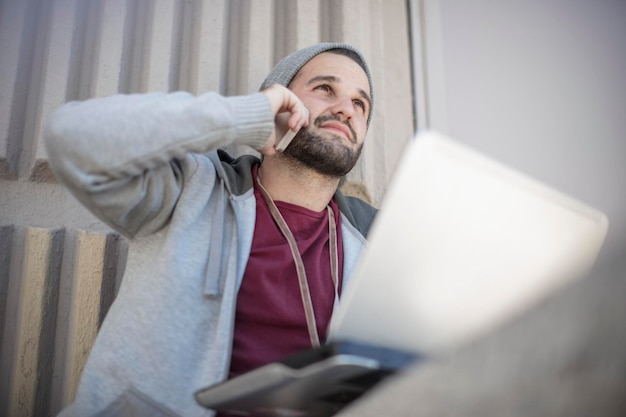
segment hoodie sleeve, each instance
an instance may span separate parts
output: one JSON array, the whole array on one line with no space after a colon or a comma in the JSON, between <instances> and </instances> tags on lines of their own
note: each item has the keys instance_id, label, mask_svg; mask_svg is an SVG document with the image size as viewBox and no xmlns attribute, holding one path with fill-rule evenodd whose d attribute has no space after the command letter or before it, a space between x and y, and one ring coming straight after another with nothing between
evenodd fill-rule
<instances>
[{"instance_id":1,"label":"hoodie sleeve","mask_svg":"<svg viewBox=\"0 0 626 417\"><path fill-rule=\"evenodd\" d=\"M274 126L274 118L268 101L264 94L258 93L247 96L225 97L215 93L196 96L183 92L169 94L157 93L113 96L68 103L52 114L44 131L44 140L53 172L78 200L107 224L128 237L147 235L158 230L166 224L176 204L183 184L180 160L190 153L205 153L227 145L248 145L257 149L264 145Z\"/></svg>"}]
</instances>

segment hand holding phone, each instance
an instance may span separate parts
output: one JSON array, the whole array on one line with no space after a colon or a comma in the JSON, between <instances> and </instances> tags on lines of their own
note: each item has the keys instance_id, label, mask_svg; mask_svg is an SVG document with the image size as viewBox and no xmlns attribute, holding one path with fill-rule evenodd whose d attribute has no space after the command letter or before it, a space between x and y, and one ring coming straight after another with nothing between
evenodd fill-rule
<instances>
[{"instance_id":1,"label":"hand holding phone","mask_svg":"<svg viewBox=\"0 0 626 417\"><path fill-rule=\"evenodd\" d=\"M262 92L266 94L275 115L275 127L273 135L270 136L272 143L267 143L267 147L260 150L264 154L271 155L272 153L284 151L288 146L300 128L308 126L309 122L309 112L300 99L291 91L287 88L279 84L273 84ZM295 130L290 129L290 124Z\"/></svg>"}]
</instances>

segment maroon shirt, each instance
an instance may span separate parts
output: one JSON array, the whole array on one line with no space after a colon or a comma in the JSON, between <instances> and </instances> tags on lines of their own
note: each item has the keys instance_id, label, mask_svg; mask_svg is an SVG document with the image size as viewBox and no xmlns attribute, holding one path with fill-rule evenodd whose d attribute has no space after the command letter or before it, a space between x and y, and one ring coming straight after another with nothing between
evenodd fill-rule
<instances>
[{"instance_id":1,"label":"maroon shirt","mask_svg":"<svg viewBox=\"0 0 626 417\"><path fill-rule=\"evenodd\" d=\"M254 190L257 204L255 229L250 256L238 295L230 376L235 376L270 362L281 359L294 352L311 347L295 264L287 241L273 219L265 201L255 181ZM325 340L334 303L335 293L330 271L328 216L327 209L317 212L292 204L276 201L278 207L295 238L304 263L314 309L318 332L321 342ZM337 230L339 261L339 288L341 288L343 257L340 214L334 200L330 205L334 212ZM252 171L255 179L257 166Z\"/></svg>"}]
</instances>

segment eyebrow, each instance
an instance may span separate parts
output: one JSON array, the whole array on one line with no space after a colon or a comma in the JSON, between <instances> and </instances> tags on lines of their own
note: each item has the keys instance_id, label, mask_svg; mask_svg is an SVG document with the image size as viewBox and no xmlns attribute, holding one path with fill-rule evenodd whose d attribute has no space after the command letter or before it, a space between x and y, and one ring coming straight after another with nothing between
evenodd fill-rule
<instances>
[{"instance_id":1,"label":"eyebrow","mask_svg":"<svg viewBox=\"0 0 626 417\"><path fill-rule=\"evenodd\" d=\"M342 80L335 76L329 75L318 75L309 80L306 84L308 86L315 83L322 81L333 83L339 82ZM368 112L371 108L371 99L364 89L358 88L359 95L368 103Z\"/></svg>"}]
</instances>

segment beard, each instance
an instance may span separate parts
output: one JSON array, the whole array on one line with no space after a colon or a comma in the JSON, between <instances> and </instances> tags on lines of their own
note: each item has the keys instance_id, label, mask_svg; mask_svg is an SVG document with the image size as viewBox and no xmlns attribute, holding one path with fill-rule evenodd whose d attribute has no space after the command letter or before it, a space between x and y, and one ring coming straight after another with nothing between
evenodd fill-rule
<instances>
[{"instance_id":1,"label":"beard","mask_svg":"<svg viewBox=\"0 0 626 417\"><path fill-rule=\"evenodd\" d=\"M335 178L342 177L352 170L359 158L362 148L362 144L354 148L350 147L343 142L343 138L338 139L331 137L325 137L312 131L309 126L300 130L293 139L289 146L284 150L283 155L304 165L322 175ZM324 116L319 116L313 123L315 127L320 127L325 121L332 120L341 121L337 116L329 115ZM352 143L357 143L356 132L347 124L352 136L350 139Z\"/></svg>"}]
</instances>

